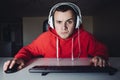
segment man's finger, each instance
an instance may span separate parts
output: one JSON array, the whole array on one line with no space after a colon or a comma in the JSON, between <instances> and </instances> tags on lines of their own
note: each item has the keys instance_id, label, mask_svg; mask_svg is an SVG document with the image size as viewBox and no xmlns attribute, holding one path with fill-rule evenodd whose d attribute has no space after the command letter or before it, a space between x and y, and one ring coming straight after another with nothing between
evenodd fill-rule
<instances>
[{"instance_id":1,"label":"man's finger","mask_svg":"<svg viewBox=\"0 0 120 80\"><path fill-rule=\"evenodd\" d=\"M19 70L23 68L24 67L24 63L21 63L18 68Z\"/></svg>"},{"instance_id":2,"label":"man's finger","mask_svg":"<svg viewBox=\"0 0 120 80\"><path fill-rule=\"evenodd\" d=\"M94 65L95 66L99 65L98 64L98 60L95 56L92 60L92 62Z\"/></svg>"},{"instance_id":3,"label":"man's finger","mask_svg":"<svg viewBox=\"0 0 120 80\"><path fill-rule=\"evenodd\" d=\"M11 60L11 63L9 68L11 69L15 64L16 62L16 60Z\"/></svg>"},{"instance_id":4,"label":"man's finger","mask_svg":"<svg viewBox=\"0 0 120 80\"><path fill-rule=\"evenodd\" d=\"M101 61L103 62L103 67L105 67L106 63L106 61L105 60Z\"/></svg>"},{"instance_id":5,"label":"man's finger","mask_svg":"<svg viewBox=\"0 0 120 80\"><path fill-rule=\"evenodd\" d=\"M102 62L101 58L98 57L97 60L98 58L98 66L102 67Z\"/></svg>"},{"instance_id":6,"label":"man's finger","mask_svg":"<svg viewBox=\"0 0 120 80\"><path fill-rule=\"evenodd\" d=\"M10 64L10 60L6 62L5 62L3 66L3 70L6 71Z\"/></svg>"}]
</instances>

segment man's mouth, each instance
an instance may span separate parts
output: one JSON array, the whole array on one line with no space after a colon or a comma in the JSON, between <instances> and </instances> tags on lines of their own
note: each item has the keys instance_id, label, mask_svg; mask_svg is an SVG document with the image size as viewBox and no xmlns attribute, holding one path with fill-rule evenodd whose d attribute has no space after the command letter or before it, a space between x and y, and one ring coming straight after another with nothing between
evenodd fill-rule
<instances>
[{"instance_id":1,"label":"man's mouth","mask_svg":"<svg viewBox=\"0 0 120 80\"><path fill-rule=\"evenodd\" d=\"M61 34L67 34L69 32L61 32Z\"/></svg>"}]
</instances>

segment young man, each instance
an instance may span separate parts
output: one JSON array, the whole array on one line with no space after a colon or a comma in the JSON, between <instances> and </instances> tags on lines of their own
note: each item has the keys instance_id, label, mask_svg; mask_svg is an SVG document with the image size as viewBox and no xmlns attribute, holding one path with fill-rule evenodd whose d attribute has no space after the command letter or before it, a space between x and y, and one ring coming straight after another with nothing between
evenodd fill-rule
<instances>
[{"instance_id":1,"label":"young man","mask_svg":"<svg viewBox=\"0 0 120 80\"><path fill-rule=\"evenodd\" d=\"M108 58L107 50L105 46L101 43L96 40L91 34L85 31L82 27L82 22L80 10L75 4L66 2L64 3L59 3L52 7L52 8L49 14L48 22L49 26L49 30L43 33L36 39L30 44L22 48L15 56L12 61L6 61L3 67L3 68L5 72L7 68L9 64L10 65L9 68L11 68L13 67L15 63L19 64L18 69L22 69L25 65L26 62L33 58L41 55L46 58L57 58L55 59L62 58L71 58L72 60L75 58L92 57L91 62L96 66L104 67Z\"/></svg>"}]
</instances>

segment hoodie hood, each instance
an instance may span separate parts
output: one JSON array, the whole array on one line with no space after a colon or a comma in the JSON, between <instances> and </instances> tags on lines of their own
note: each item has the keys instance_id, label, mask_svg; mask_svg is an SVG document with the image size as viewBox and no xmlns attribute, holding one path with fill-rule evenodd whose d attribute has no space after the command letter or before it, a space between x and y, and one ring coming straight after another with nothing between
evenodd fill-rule
<instances>
[{"instance_id":1,"label":"hoodie hood","mask_svg":"<svg viewBox=\"0 0 120 80\"><path fill-rule=\"evenodd\" d=\"M59 60L59 56L60 52L59 47L60 49L60 43L59 45L60 40L64 40L62 41L67 40L71 40L71 59L74 60L74 49L73 51L74 47L74 38L79 37L77 38L78 40L78 46L79 50L78 48L79 52L78 59L80 56L81 52L80 39L80 34L83 29L82 26L79 28L75 29L75 30L72 35L68 38L67 39L63 39L60 37L59 36L56 32L57 31L49 26L48 29L49 32L50 30L50 33L56 37L56 54L57 60ZM77 46L76 45L76 47L77 47Z\"/></svg>"}]
</instances>

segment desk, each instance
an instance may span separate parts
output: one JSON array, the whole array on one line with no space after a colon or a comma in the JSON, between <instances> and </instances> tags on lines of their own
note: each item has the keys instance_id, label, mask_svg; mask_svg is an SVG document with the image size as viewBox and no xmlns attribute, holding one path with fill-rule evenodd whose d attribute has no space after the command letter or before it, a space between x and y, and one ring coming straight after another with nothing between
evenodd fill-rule
<instances>
[{"instance_id":1,"label":"desk","mask_svg":"<svg viewBox=\"0 0 120 80\"><path fill-rule=\"evenodd\" d=\"M8 74L4 73L2 68L5 61L10 59L12 58L0 58L0 80L120 80L120 64L119 60L120 62L120 57L117 58L111 57L109 61L113 67L117 68L118 70L118 72L114 75L111 76L106 73L49 73L49 74L45 76L41 76L41 73L29 73L28 69L37 64L39 63L43 64L39 61L43 60L40 58L38 58L32 61L31 61L29 65L23 69L15 73ZM49 59L47 58L45 59L49 61ZM48 61L47 64L49 64Z\"/></svg>"}]
</instances>

